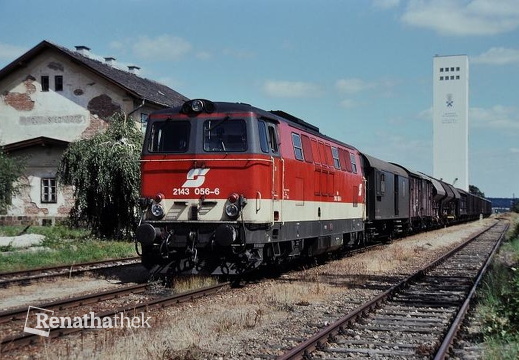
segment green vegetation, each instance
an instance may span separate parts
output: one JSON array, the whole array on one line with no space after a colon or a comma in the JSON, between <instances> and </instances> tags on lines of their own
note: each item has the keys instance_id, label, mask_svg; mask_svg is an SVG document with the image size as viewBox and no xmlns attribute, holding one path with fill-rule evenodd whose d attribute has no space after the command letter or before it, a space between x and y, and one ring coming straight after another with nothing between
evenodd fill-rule
<instances>
[{"instance_id":1,"label":"green vegetation","mask_svg":"<svg viewBox=\"0 0 519 360\"><path fill-rule=\"evenodd\" d=\"M129 242L105 240L100 240L92 237L89 231L78 229L73 229L63 226L46 227L34 226L27 229L27 233L44 235L45 237L40 246L45 249L34 251L20 251L12 246L3 246L0 250L0 272L7 272L42 267L73 264L84 262L115 258L131 257L136 255L133 242ZM0 227L0 236L15 236L21 233L24 229L23 227L7 226L5 227Z\"/></svg>"},{"instance_id":2,"label":"green vegetation","mask_svg":"<svg viewBox=\"0 0 519 360\"><path fill-rule=\"evenodd\" d=\"M12 195L18 191L16 181L23 173L24 169L24 161L16 158L9 157L0 150L0 214L4 214L11 202Z\"/></svg>"},{"instance_id":3,"label":"green vegetation","mask_svg":"<svg viewBox=\"0 0 519 360\"><path fill-rule=\"evenodd\" d=\"M60 182L66 185L74 185L75 204L71 212L71 222L77 226L85 225L92 229L95 235L104 238L131 238L138 222L138 203L140 184L140 171L139 162L143 136L132 120L127 120L123 114L116 114L110 120L110 125L106 132L98 134L93 137L70 144L62 158L58 172Z\"/></svg>"},{"instance_id":4,"label":"green vegetation","mask_svg":"<svg viewBox=\"0 0 519 360\"><path fill-rule=\"evenodd\" d=\"M505 243L500 251L499 256L494 262L493 268L486 278L477 311L478 316L482 321L482 331L485 338L485 359L519 359L519 235L519 223L513 226L509 241Z\"/></svg>"}]
</instances>

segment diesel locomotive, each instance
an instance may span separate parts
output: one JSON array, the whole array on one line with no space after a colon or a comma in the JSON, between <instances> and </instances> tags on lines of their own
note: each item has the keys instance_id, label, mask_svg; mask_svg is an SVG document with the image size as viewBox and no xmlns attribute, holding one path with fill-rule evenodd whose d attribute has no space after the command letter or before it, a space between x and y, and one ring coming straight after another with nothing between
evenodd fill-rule
<instances>
[{"instance_id":1,"label":"diesel locomotive","mask_svg":"<svg viewBox=\"0 0 519 360\"><path fill-rule=\"evenodd\" d=\"M490 215L490 203L485 199L475 196L429 176L364 154L354 147L322 134L317 127L282 111L267 111L242 103L213 102L204 99L187 100L181 107L160 110L149 115L141 159L141 199L142 217L136 233L136 242L144 265L153 273L165 274L188 273L223 274L242 274L263 265L273 265L300 257L312 257L363 245L379 239L385 240L430 228Z\"/></svg>"}]
</instances>

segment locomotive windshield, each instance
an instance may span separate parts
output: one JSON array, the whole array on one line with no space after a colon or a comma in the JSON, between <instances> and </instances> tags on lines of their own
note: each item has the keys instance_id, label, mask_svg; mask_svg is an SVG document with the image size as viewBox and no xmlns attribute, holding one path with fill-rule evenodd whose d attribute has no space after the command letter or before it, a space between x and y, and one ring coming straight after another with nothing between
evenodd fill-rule
<instances>
[{"instance_id":1,"label":"locomotive windshield","mask_svg":"<svg viewBox=\"0 0 519 360\"><path fill-rule=\"evenodd\" d=\"M203 150L209 152L242 152L247 150L247 138L246 125L244 120L230 120L227 116L227 118L216 120L207 120L204 122L203 131L204 136L203 143Z\"/></svg>"},{"instance_id":2,"label":"locomotive windshield","mask_svg":"<svg viewBox=\"0 0 519 360\"><path fill-rule=\"evenodd\" d=\"M191 125L188 121L173 121L170 119L153 123L148 144L148 151L153 152L164 152L181 153L186 152L188 148Z\"/></svg>"}]
</instances>

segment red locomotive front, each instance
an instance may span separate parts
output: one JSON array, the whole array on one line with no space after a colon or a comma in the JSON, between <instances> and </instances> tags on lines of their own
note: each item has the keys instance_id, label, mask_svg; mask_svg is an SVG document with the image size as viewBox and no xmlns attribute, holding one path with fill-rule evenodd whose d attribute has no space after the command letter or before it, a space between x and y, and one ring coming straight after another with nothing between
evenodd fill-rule
<instances>
[{"instance_id":1,"label":"red locomotive front","mask_svg":"<svg viewBox=\"0 0 519 360\"><path fill-rule=\"evenodd\" d=\"M141 160L141 205L143 213L137 236L142 252L143 264L155 273L164 274L195 272L232 274L245 272L263 264L276 262L296 256L337 249L361 233L364 207L361 173L349 173L340 167L327 171L321 163L296 159L287 134L289 121L273 113L258 109L246 104L218 103L197 99L186 102L182 107L155 112L149 116ZM315 174L327 173L336 174L324 197L315 192ZM352 158L358 157L358 152L350 148ZM329 149L347 151L338 146ZM350 218L346 225L342 220L346 217ZM319 134L314 131L313 136L316 140Z\"/></svg>"}]
</instances>

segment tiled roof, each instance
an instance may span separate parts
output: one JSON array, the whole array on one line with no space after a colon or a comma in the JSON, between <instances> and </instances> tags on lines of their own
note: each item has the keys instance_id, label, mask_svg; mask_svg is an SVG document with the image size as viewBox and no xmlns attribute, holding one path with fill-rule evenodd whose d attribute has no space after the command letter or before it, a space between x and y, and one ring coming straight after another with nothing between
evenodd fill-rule
<instances>
[{"instance_id":1,"label":"tiled roof","mask_svg":"<svg viewBox=\"0 0 519 360\"><path fill-rule=\"evenodd\" d=\"M33 48L5 67L0 70L0 80L12 71L25 64L26 62L46 49L51 48L56 50L70 57L88 68L95 73L127 91L136 97L166 107L170 107L182 105L188 98L165 85L159 83L139 76L128 71L121 70L98 60L85 56L80 53L52 43L44 40Z\"/></svg>"}]
</instances>

